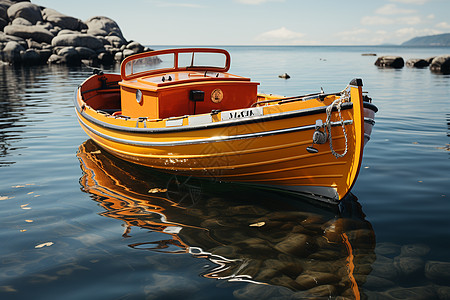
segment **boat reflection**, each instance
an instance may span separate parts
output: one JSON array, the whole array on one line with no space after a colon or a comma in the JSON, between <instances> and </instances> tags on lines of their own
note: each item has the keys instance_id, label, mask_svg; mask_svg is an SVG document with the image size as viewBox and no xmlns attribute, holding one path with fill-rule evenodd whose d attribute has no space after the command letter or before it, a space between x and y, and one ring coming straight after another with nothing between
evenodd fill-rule
<instances>
[{"instance_id":1,"label":"boat reflection","mask_svg":"<svg viewBox=\"0 0 450 300\"><path fill-rule=\"evenodd\" d=\"M342 296L352 299L359 299L362 295L361 287L364 283L374 261L375 235L370 223L366 221L356 198L352 195L343 201L339 207L319 207L297 197L253 189L233 184L214 183L160 173L122 161L104 152L89 139L79 147L78 156L84 174L80 180L84 191L90 194L105 210L101 215L121 220L126 223L125 238L131 227L135 226L166 234L168 238L158 241L145 241L128 245L133 248L172 253L189 253L196 257L205 258L214 263L213 267L203 273L204 277L234 281L245 281L289 288L292 293L317 297Z\"/></svg>"}]
</instances>

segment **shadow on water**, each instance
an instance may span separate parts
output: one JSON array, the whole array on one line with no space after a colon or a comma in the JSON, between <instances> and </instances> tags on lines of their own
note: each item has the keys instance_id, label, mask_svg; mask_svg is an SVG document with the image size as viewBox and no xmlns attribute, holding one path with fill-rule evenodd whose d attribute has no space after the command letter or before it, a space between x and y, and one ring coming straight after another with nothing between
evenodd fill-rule
<instances>
[{"instance_id":1,"label":"shadow on water","mask_svg":"<svg viewBox=\"0 0 450 300\"><path fill-rule=\"evenodd\" d=\"M258 293L263 289L269 289L268 293L278 293L290 297L330 297L343 296L358 300L362 295L362 286L371 270L371 264L375 259L375 235L371 225L365 218L356 197L351 195L338 207L318 207L301 199L278 193L271 193L233 184L215 183L192 178L185 178L161 173L124 162L106 153L89 139L79 147L78 155L83 173L80 182L84 190L105 209L100 215L124 221L125 225L123 236L127 238L133 226L165 234L162 240L144 240L128 245L138 251L156 251L174 254L187 253L197 258L209 260L210 267L200 275L206 278L253 283L237 293Z\"/></svg>"}]
</instances>

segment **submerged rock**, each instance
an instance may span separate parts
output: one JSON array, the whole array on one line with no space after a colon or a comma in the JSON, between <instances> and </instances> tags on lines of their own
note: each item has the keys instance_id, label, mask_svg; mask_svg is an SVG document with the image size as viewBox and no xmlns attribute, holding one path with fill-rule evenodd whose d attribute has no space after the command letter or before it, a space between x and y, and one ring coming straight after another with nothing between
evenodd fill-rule
<instances>
[{"instance_id":1,"label":"submerged rock","mask_svg":"<svg viewBox=\"0 0 450 300\"><path fill-rule=\"evenodd\" d=\"M289 77L291 76L286 73L283 73L285 74L282 74L278 76L280 78L287 79L291 78Z\"/></svg>"},{"instance_id":2,"label":"submerged rock","mask_svg":"<svg viewBox=\"0 0 450 300\"><path fill-rule=\"evenodd\" d=\"M450 74L450 55L442 55L444 56L439 56L434 58L431 63L430 65L430 69L432 72L444 74Z\"/></svg>"},{"instance_id":3,"label":"submerged rock","mask_svg":"<svg viewBox=\"0 0 450 300\"><path fill-rule=\"evenodd\" d=\"M403 68L404 66L404 61L402 57L396 56L381 56L376 60L375 65L379 67L386 68Z\"/></svg>"},{"instance_id":4,"label":"submerged rock","mask_svg":"<svg viewBox=\"0 0 450 300\"><path fill-rule=\"evenodd\" d=\"M406 61L406 66L408 67L423 68L428 67L430 63L426 60L422 59L410 59Z\"/></svg>"},{"instance_id":5,"label":"submerged rock","mask_svg":"<svg viewBox=\"0 0 450 300\"><path fill-rule=\"evenodd\" d=\"M430 261L428 261L425 266L425 276L429 279L436 283L440 284L447 285L450 283L450 262Z\"/></svg>"}]
</instances>

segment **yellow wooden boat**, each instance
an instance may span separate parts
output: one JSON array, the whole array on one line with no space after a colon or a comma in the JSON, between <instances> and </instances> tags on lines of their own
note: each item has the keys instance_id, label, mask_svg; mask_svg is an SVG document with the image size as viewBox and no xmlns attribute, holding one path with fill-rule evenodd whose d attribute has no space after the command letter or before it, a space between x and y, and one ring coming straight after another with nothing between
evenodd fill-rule
<instances>
[{"instance_id":1,"label":"yellow wooden boat","mask_svg":"<svg viewBox=\"0 0 450 300\"><path fill-rule=\"evenodd\" d=\"M229 53L221 49L197 48L186 48L146 52L125 58L121 66L121 74L104 74L100 71L87 79L77 88L75 98L76 111L80 125L97 144L114 155L130 162L182 175L209 178L220 181L246 183L273 189L285 189L325 201L338 202L350 191L355 182L360 168L364 146L370 136L377 108L368 96L363 96L361 79L353 79L344 90L331 94L320 93L289 97L261 94L257 92L258 83L246 78L228 73L231 61Z\"/></svg>"}]
</instances>

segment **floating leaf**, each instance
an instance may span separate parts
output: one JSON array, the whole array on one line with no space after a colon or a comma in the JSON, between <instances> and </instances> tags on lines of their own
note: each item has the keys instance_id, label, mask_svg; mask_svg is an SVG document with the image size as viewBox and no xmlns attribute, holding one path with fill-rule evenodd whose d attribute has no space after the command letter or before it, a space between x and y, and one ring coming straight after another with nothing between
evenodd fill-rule
<instances>
[{"instance_id":1,"label":"floating leaf","mask_svg":"<svg viewBox=\"0 0 450 300\"><path fill-rule=\"evenodd\" d=\"M52 246L54 243L52 242L45 242L47 243L43 243L35 246L36 249L39 249L40 248Z\"/></svg>"},{"instance_id":2,"label":"floating leaf","mask_svg":"<svg viewBox=\"0 0 450 300\"><path fill-rule=\"evenodd\" d=\"M251 224L248 226L253 227L261 227L265 225L265 222L256 222L258 223Z\"/></svg>"},{"instance_id":3,"label":"floating leaf","mask_svg":"<svg viewBox=\"0 0 450 300\"><path fill-rule=\"evenodd\" d=\"M0 201L7 200L14 198L15 197L1 196L0 197Z\"/></svg>"},{"instance_id":4,"label":"floating leaf","mask_svg":"<svg viewBox=\"0 0 450 300\"><path fill-rule=\"evenodd\" d=\"M40 197L40 195L34 195L34 197Z\"/></svg>"},{"instance_id":5,"label":"floating leaf","mask_svg":"<svg viewBox=\"0 0 450 300\"><path fill-rule=\"evenodd\" d=\"M32 220L25 220L25 222L30 223L35 222Z\"/></svg>"},{"instance_id":6,"label":"floating leaf","mask_svg":"<svg viewBox=\"0 0 450 300\"><path fill-rule=\"evenodd\" d=\"M28 194L28 195L36 193L34 192L30 192L26 194Z\"/></svg>"},{"instance_id":7,"label":"floating leaf","mask_svg":"<svg viewBox=\"0 0 450 300\"><path fill-rule=\"evenodd\" d=\"M162 193L167 192L167 189L154 188L152 189L151 189L147 192L150 193Z\"/></svg>"},{"instance_id":8,"label":"floating leaf","mask_svg":"<svg viewBox=\"0 0 450 300\"><path fill-rule=\"evenodd\" d=\"M15 185L17 186L12 186L12 188L22 188L26 186L23 185Z\"/></svg>"},{"instance_id":9,"label":"floating leaf","mask_svg":"<svg viewBox=\"0 0 450 300\"><path fill-rule=\"evenodd\" d=\"M28 230L24 229L21 229L20 232L26 232Z\"/></svg>"}]
</instances>

